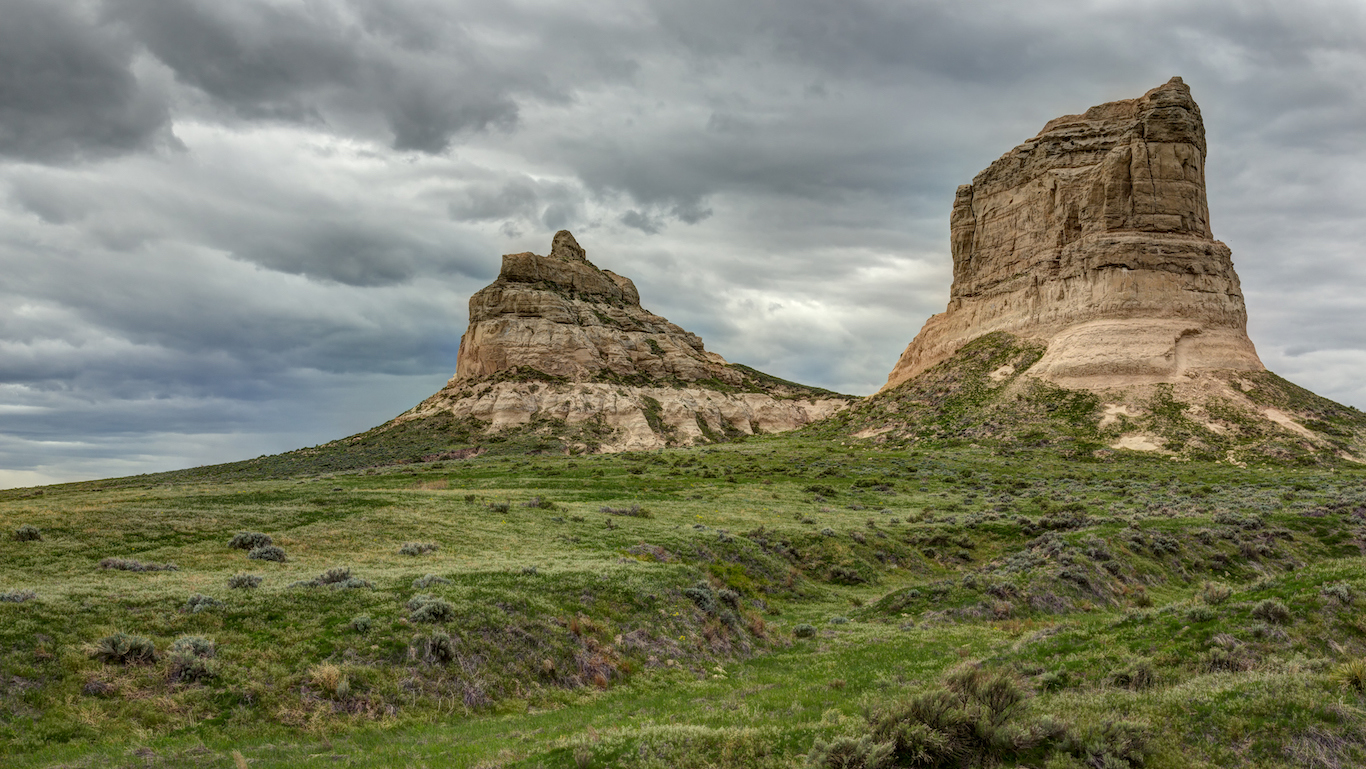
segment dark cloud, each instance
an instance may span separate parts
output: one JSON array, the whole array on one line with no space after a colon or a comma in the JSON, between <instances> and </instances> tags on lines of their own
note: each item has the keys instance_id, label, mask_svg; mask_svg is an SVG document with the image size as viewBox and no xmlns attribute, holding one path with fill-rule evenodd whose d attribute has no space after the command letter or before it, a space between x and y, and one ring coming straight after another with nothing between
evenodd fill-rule
<instances>
[{"instance_id":1,"label":"dark cloud","mask_svg":"<svg viewBox=\"0 0 1366 769\"><path fill-rule=\"evenodd\" d=\"M1327 396L1366 406L1361 202L1366 198L1366 10L1357 2L1020 3L613 0L584 4L495 0L85 0L75 3L0 0L0 481L0 485L143 471L277 451L361 430L411 406L450 376L469 295L495 277L501 253L546 250L553 231L570 227L598 265L633 278L647 307L704 336L709 349L780 376L860 394L874 391L927 316L943 309L949 286L947 219L954 189L1055 116L1136 95L1179 74L1194 88L1211 137L1207 168L1214 232L1234 249L1258 349L1271 368Z\"/></svg>"},{"instance_id":2,"label":"dark cloud","mask_svg":"<svg viewBox=\"0 0 1366 769\"><path fill-rule=\"evenodd\" d=\"M37 0L0 0L0 111L0 156L40 162L63 162L84 158L95 158L151 147L160 140L170 141L168 108L159 95L143 87L131 70L135 47L124 35L81 15L82 5Z\"/></svg>"}]
</instances>

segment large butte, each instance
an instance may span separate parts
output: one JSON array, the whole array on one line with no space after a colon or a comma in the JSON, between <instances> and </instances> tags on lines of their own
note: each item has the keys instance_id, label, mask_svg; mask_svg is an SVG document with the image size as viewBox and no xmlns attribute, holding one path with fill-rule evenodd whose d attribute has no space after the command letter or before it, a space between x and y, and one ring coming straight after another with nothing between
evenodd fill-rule
<instances>
[{"instance_id":1,"label":"large butte","mask_svg":"<svg viewBox=\"0 0 1366 769\"><path fill-rule=\"evenodd\" d=\"M1184 81L1176 77L1138 98L1107 103L1049 121L1036 136L1008 152L957 191L950 219L953 280L947 311L932 317L902 354L883 389L890 389L941 362L973 339L1000 331L1047 344L1047 352L1029 373L1068 387L1089 388L1176 381L1201 370L1260 371L1264 369L1246 332L1246 310L1229 248L1212 237L1205 185L1206 140L1200 111Z\"/></svg>"}]
</instances>

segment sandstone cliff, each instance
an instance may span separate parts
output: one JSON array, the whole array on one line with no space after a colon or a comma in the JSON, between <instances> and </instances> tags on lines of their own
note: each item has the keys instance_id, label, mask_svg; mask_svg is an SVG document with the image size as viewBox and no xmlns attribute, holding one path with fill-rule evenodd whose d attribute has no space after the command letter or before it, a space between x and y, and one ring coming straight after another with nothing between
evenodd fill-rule
<instances>
[{"instance_id":1,"label":"sandstone cliff","mask_svg":"<svg viewBox=\"0 0 1366 769\"><path fill-rule=\"evenodd\" d=\"M1125 449L1223 461L1361 461L1366 455L1366 415L1297 387L1265 370L1246 332L1246 309L1228 247L1212 238L1204 178L1206 139L1199 108L1179 77L1135 99L1109 103L1049 121L1038 135L1010 151L957 191L949 221L954 278L948 308L928 321L903 353L880 393L834 419L828 430L883 442L977 442L1004 450L1052 444L1079 458Z\"/></svg>"},{"instance_id":2,"label":"sandstone cliff","mask_svg":"<svg viewBox=\"0 0 1366 769\"><path fill-rule=\"evenodd\" d=\"M1199 109L1179 77L1135 99L1108 103L1050 121L1037 136L1011 150L957 191L950 219L953 279L948 310L931 318L899 359L883 390L893 388L934 366L974 339L999 330L1047 344L1047 351L1031 373L1055 382L1082 387L1178 381L1186 372L1204 370L1261 371L1263 367L1246 332L1246 310L1228 247L1212 238L1204 182L1205 134Z\"/></svg>"},{"instance_id":3,"label":"sandstone cliff","mask_svg":"<svg viewBox=\"0 0 1366 769\"><path fill-rule=\"evenodd\" d=\"M489 433L522 428L553 434L578 450L644 449L794 429L845 408L852 398L778 379L733 363L705 349L702 339L642 307L638 291L630 279L596 267L568 231L556 233L548 256L526 253L505 255L496 281L470 297L470 324L461 342L455 374L446 387L395 422L443 416L478 420Z\"/></svg>"}]
</instances>

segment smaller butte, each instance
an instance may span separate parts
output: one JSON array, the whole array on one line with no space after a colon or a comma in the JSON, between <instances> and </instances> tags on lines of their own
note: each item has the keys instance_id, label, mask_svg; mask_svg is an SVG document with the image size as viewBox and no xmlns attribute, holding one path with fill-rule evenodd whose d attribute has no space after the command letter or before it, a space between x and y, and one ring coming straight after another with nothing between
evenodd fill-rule
<instances>
[{"instance_id":1,"label":"smaller butte","mask_svg":"<svg viewBox=\"0 0 1366 769\"><path fill-rule=\"evenodd\" d=\"M446 415L477 421L488 434L520 429L557 438L572 451L613 451L647 449L721 440L735 436L788 431L845 409L855 398L790 382L729 362L706 349L700 337L641 307L639 292L630 279L594 265L568 230L554 235L549 254L521 253L504 255L499 278L470 298L468 328L461 341L455 374L443 389L393 421L400 423Z\"/></svg>"}]
</instances>

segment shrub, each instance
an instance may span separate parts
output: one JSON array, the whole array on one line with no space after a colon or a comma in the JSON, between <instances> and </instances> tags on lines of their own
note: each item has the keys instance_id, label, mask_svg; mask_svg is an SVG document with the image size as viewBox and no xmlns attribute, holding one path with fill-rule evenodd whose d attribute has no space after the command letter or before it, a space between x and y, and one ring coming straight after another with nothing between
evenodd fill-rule
<instances>
[{"instance_id":1,"label":"shrub","mask_svg":"<svg viewBox=\"0 0 1366 769\"><path fill-rule=\"evenodd\" d=\"M109 570L117 570L137 572L168 571L179 571L178 566L170 563L159 564L155 563L143 563L135 560L109 557L99 561L99 568Z\"/></svg>"},{"instance_id":2,"label":"shrub","mask_svg":"<svg viewBox=\"0 0 1366 769\"><path fill-rule=\"evenodd\" d=\"M604 506L600 507L600 512L607 514L614 515L641 518L653 518L653 514L638 504L634 504L629 507L616 508L608 506Z\"/></svg>"},{"instance_id":3,"label":"shrub","mask_svg":"<svg viewBox=\"0 0 1366 769\"><path fill-rule=\"evenodd\" d=\"M1323 586L1322 591L1324 596L1335 599L1339 603L1345 606L1352 604L1354 598L1350 587L1346 582Z\"/></svg>"},{"instance_id":4,"label":"shrub","mask_svg":"<svg viewBox=\"0 0 1366 769\"><path fill-rule=\"evenodd\" d=\"M813 638L816 634L816 628L812 625L803 623L796 625L793 629L794 636L798 638Z\"/></svg>"},{"instance_id":5,"label":"shrub","mask_svg":"<svg viewBox=\"0 0 1366 769\"><path fill-rule=\"evenodd\" d=\"M699 609L709 614L716 614L718 610L716 595L707 582L699 582L695 587L683 589L683 594L695 603Z\"/></svg>"},{"instance_id":6,"label":"shrub","mask_svg":"<svg viewBox=\"0 0 1366 769\"><path fill-rule=\"evenodd\" d=\"M1290 610L1282 602L1272 599L1266 599L1257 604L1252 611L1252 616L1271 624L1288 624L1291 620Z\"/></svg>"},{"instance_id":7,"label":"shrub","mask_svg":"<svg viewBox=\"0 0 1366 769\"><path fill-rule=\"evenodd\" d=\"M106 663L137 664L155 662L157 657L154 643L148 638L119 632L99 640L91 657Z\"/></svg>"},{"instance_id":8,"label":"shrub","mask_svg":"<svg viewBox=\"0 0 1366 769\"><path fill-rule=\"evenodd\" d=\"M1245 646L1231 636L1224 634L1218 634L1211 638L1212 646L1201 658L1201 667L1208 672L1243 672L1251 669L1255 662L1249 654Z\"/></svg>"},{"instance_id":9,"label":"shrub","mask_svg":"<svg viewBox=\"0 0 1366 769\"><path fill-rule=\"evenodd\" d=\"M29 590L14 590L0 593L0 602L21 603L38 598L36 592Z\"/></svg>"},{"instance_id":10,"label":"shrub","mask_svg":"<svg viewBox=\"0 0 1366 769\"><path fill-rule=\"evenodd\" d=\"M1228 586L1224 584L1216 582L1205 582L1201 590L1200 596L1203 602L1211 606L1221 604L1230 598L1232 594L1232 589Z\"/></svg>"},{"instance_id":11,"label":"shrub","mask_svg":"<svg viewBox=\"0 0 1366 769\"><path fill-rule=\"evenodd\" d=\"M356 632L363 634L368 633L372 627L372 619L367 615L358 615L350 620L349 624L350 628Z\"/></svg>"},{"instance_id":12,"label":"shrub","mask_svg":"<svg viewBox=\"0 0 1366 769\"><path fill-rule=\"evenodd\" d=\"M239 532L231 538L228 544L230 548L240 549L249 551L261 547L269 546L273 544L273 540L269 535L258 532Z\"/></svg>"},{"instance_id":13,"label":"shrub","mask_svg":"<svg viewBox=\"0 0 1366 769\"><path fill-rule=\"evenodd\" d=\"M200 594L195 594L190 597L183 608L183 610L189 613L197 613L209 609L220 608L226 605L221 601L212 597Z\"/></svg>"},{"instance_id":14,"label":"shrub","mask_svg":"<svg viewBox=\"0 0 1366 769\"><path fill-rule=\"evenodd\" d=\"M447 601L427 594L421 594L413 597L406 606L410 611L410 620L414 622L428 622L435 623L448 621L455 616L455 607Z\"/></svg>"},{"instance_id":15,"label":"shrub","mask_svg":"<svg viewBox=\"0 0 1366 769\"><path fill-rule=\"evenodd\" d=\"M449 580L434 574L428 574L415 580L412 584L413 589L424 589L436 584L450 584Z\"/></svg>"},{"instance_id":16,"label":"shrub","mask_svg":"<svg viewBox=\"0 0 1366 769\"><path fill-rule=\"evenodd\" d=\"M523 506L528 508L550 510L554 510L558 509L556 504L551 500L540 497L533 497L532 499L524 503Z\"/></svg>"},{"instance_id":17,"label":"shrub","mask_svg":"<svg viewBox=\"0 0 1366 769\"><path fill-rule=\"evenodd\" d=\"M1208 622L1216 618L1216 614L1213 609L1206 606L1193 606L1186 611L1186 618L1189 622L1196 623Z\"/></svg>"},{"instance_id":18,"label":"shrub","mask_svg":"<svg viewBox=\"0 0 1366 769\"><path fill-rule=\"evenodd\" d=\"M807 756L807 766L822 769L881 769L892 765L893 753L896 746L894 741L875 742L867 734L857 738L849 737L840 737L828 743L817 740L813 745Z\"/></svg>"},{"instance_id":19,"label":"shrub","mask_svg":"<svg viewBox=\"0 0 1366 769\"><path fill-rule=\"evenodd\" d=\"M1335 669L1332 674L1332 680L1342 688L1353 691L1358 694L1366 694L1366 659L1355 659L1344 662Z\"/></svg>"},{"instance_id":20,"label":"shrub","mask_svg":"<svg viewBox=\"0 0 1366 769\"><path fill-rule=\"evenodd\" d=\"M439 664L451 662L457 657L455 643L449 635L441 631L437 631L428 636L419 639L415 645L420 656L428 662Z\"/></svg>"},{"instance_id":21,"label":"shrub","mask_svg":"<svg viewBox=\"0 0 1366 769\"><path fill-rule=\"evenodd\" d=\"M716 591L717 598L724 604L734 609L739 608L740 594L733 590L725 588Z\"/></svg>"},{"instance_id":22,"label":"shrub","mask_svg":"<svg viewBox=\"0 0 1366 769\"><path fill-rule=\"evenodd\" d=\"M336 589L354 589L363 588L370 589L374 587L373 583L353 575L349 567L335 567L329 569L314 579L292 583L290 587L330 587Z\"/></svg>"},{"instance_id":23,"label":"shrub","mask_svg":"<svg viewBox=\"0 0 1366 769\"><path fill-rule=\"evenodd\" d=\"M1109 677L1109 681L1113 686L1138 691L1150 688L1156 684L1157 680L1156 670L1150 661L1143 659L1134 662L1125 667L1112 672Z\"/></svg>"},{"instance_id":24,"label":"shrub","mask_svg":"<svg viewBox=\"0 0 1366 769\"><path fill-rule=\"evenodd\" d=\"M262 577L252 574L240 573L229 578L228 583L228 587L232 589L252 589L258 587L262 581Z\"/></svg>"},{"instance_id":25,"label":"shrub","mask_svg":"<svg viewBox=\"0 0 1366 769\"><path fill-rule=\"evenodd\" d=\"M833 616L828 620L830 624L839 625L847 624L851 621L847 617L841 616Z\"/></svg>"},{"instance_id":26,"label":"shrub","mask_svg":"<svg viewBox=\"0 0 1366 769\"><path fill-rule=\"evenodd\" d=\"M1039 677L1039 688L1043 691L1056 691L1067 687L1069 683L1069 673L1064 669L1058 669L1060 670L1047 672Z\"/></svg>"},{"instance_id":27,"label":"shrub","mask_svg":"<svg viewBox=\"0 0 1366 769\"><path fill-rule=\"evenodd\" d=\"M403 544L397 552L402 555L417 556L438 550L439 546L434 543L423 543L412 542Z\"/></svg>"},{"instance_id":28,"label":"shrub","mask_svg":"<svg viewBox=\"0 0 1366 769\"><path fill-rule=\"evenodd\" d=\"M211 658L216 656L216 643L210 639L200 636L181 636L172 643L169 651L173 654L185 654L202 658Z\"/></svg>"},{"instance_id":29,"label":"shrub","mask_svg":"<svg viewBox=\"0 0 1366 769\"><path fill-rule=\"evenodd\" d=\"M30 524L25 524L18 527L13 534L13 538L18 541L40 541L42 538L40 530L36 527Z\"/></svg>"},{"instance_id":30,"label":"shrub","mask_svg":"<svg viewBox=\"0 0 1366 769\"><path fill-rule=\"evenodd\" d=\"M501 513L507 513L510 509L510 503L506 502L495 502L488 505L489 509L494 512Z\"/></svg>"},{"instance_id":31,"label":"shrub","mask_svg":"<svg viewBox=\"0 0 1366 769\"><path fill-rule=\"evenodd\" d=\"M278 562L286 562L287 559L285 551L280 547L273 545L265 545L251 549L248 554L248 559Z\"/></svg>"}]
</instances>

